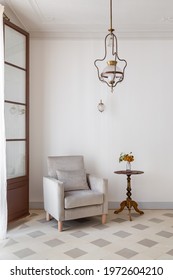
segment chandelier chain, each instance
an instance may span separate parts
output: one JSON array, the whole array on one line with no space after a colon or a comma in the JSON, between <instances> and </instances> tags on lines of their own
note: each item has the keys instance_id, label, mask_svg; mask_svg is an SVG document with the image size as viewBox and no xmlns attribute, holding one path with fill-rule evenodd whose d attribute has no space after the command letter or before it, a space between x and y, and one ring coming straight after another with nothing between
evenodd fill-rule
<instances>
[{"instance_id":1,"label":"chandelier chain","mask_svg":"<svg viewBox=\"0 0 173 280\"><path fill-rule=\"evenodd\" d=\"M110 0L110 29L107 30L111 32L111 34L114 30L112 27L112 0Z\"/></svg>"}]
</instances>

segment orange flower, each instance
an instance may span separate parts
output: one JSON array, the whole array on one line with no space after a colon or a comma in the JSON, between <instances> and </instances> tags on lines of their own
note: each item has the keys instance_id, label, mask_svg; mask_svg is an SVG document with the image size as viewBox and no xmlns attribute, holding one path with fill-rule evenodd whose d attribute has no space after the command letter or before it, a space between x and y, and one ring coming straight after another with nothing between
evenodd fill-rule
<instances>
[{"instance_id":1,"label":"orange flower","mask_svg":"<svg viewBox=\"0 0 173 280\"><path fill-rule=\"evenodd\" d=\"M131 152L128 154L121 153L119 158L119 162L123 161L127 161L130 162L134 161L134 155L133 157L132 152Z\"/></svg>"}]
</instances>

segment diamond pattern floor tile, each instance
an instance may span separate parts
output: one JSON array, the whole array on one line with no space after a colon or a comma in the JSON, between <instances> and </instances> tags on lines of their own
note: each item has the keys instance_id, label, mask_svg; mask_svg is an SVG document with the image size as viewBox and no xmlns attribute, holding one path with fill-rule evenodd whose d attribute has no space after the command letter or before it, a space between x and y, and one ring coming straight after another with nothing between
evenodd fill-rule
<instances>
[{"instance_id":1,"label":"diamond pattern floor tile","mask_svg":"<svg viewBox=\"0 0 173 280\"><path fill-rule=\"evenodd\" d=\"M142 245L147 247L151 247L159 243L149 239L144 239L138 242L138 243Z\"/></svg>"},{"instance_id":2,"label":"diamond pattern floor tile","mask_svg":"<svg viewBox=\"0 0 173 280\"><path fill-rule=\"evenodd\" d=\"M171 217L173 217L173 213L166 213L162 215L164 215L165 216L173 218Z\"/></svg>"},{"instance_id":3,"label":"diamond pattern floor tile","mask_svg":"<svg viewBox=\"0 0 173 280\"><path fill-rule=\"evenodd\" d=\"M103 230L107 228L108 228L108 226L103 224L99 224L92 227L95 228L99 230Z\"/></svg>"},{"instance_id":4,"label":"diamond pattern floor tile","mask_svg":"<svg viewBox=\"0 0 173 280\"><path fill-rule=\"evenodd\" d=\"M36 253L32 250L28 248L26 248L21 250L20 250L13 253L13 254L17 256L18 258L23 259Z\"/></svg>"},{"instance_id":5,"label":"diamond pattern floor tile","mask_svg":"<svg viewBox=\"0 0 173 280\"><path fill-rule=\"evenodd\" d=\"M111 242L108 241L103 239L98 239L91 242L91 243L99 247L103 247L109 245Z\"/></svg>"},{"instance_id":6,"label":"diamond pattern floor tile","mask_svg":"<svg viewBox=\"0 0 173 280\"><path fill-rule=\"evenodd\" d=\"M41 237L41 236L45 235L45 233L40 231L35 231L28 234L28 235L32 237L33 238Z\"/></svg>"},{"instance_id":7,"label":"diamond pattern floor tile","mask_svg":"<svg viewBox=\"0 0 173 280\"><path fill-rule=\"evenodd\" d=\"M114 234L114 235L122 238L125 238L131 235L132 234L124 231L119 231L115 233Z\"/></svg>"},{"instance_id":8,"label":"diamond pattern floor tile","mask_svg":"<svg viewBox=\"0 0 173 280\"><path fill-rule=\"evenodd\" d=\"M37 220L37 222L42 223L47 223L48 221L47 222L45 218Z\"/></svg>"},{"instance_id":9,"label":"diamond pattern floor tile","mask_svg":"<svg viewBox=\"0 0 173 280\"><path fill-rule=\"evenodd\" d=\"M55 247L60 245L64 243L64 242L58 239L54 239L44 242L45 244L51 247Z\"/></svg>"},{"instance_id":10,"label":"diamond pattern floor tile","mask_svg":"<svg viewBox=\"0 0 173 280\"><path fill-rule=\"evenodd\" d=\"M12 239L8 240L8 241L5 246L6 247L13 245L17 243L18 243L18 242Z\"/></svg>"},{"instance_id":11,"label":"diamond pattern floor tile","mask_svg":"<svg viewBox=\"0 0 173 280\"><path fill-rule=\"evenodd\" d=\"M127 248L125 248L115 253L127 259L129 259L133 257L138 254L138 253L134 251Z\"/></svg>"},{"instance_id":12,"label":"diamond pattern floor tile","mask_svg":"<svg viewBox=\"0 0 173 280\"><path fill-rule=\"evenodd\" d=\"M88 253L80 249L76 248L73 249L65 252L63 253L69 256L74 259L78 258Z\"/></svg>"},{"instance_id":13,"label":"diamond pattern floor tile","mask_svg":"<svg viewBox=\"0 0 173 280\"><path fill-rule=\"evenodd\" d=\"M71 234L71 235L75 237L80 238L85 236L89 234L82 231L78 231Z\"/></svg>"},{"instance_id":14,"label":"diamond pattern floor tile","mask_svg":"<svg viewBox=\"0 0 173 280\"><path fill-rule=\"evenodd\" d=\"M138 224L132 227L135 228L139 230L144 230L148 228L148 226L142 224Z\"/></svg>"},{"instance_id":15,"label":"diamond pattern floor tile","mask_svg":"<svg viewBox=\"0 0 173 280\"><path fill-rule=\"evenodd\" d=\"M126 221L125 219L120 218L116 218L111 221L113 221L117 223L122 223Z\"/></svg>"},{"instance_id":16,"label":"diamond pattern floor tile","mask_svg":"<svg viewBox=\"0 0 173 280\"><path fill-rule=\"evenodd\" d=\"M173 249L171 249L171 250L167 252L167 254L173 256Z\"/></svg>"},{"instance_id":17,"label":"diamond pattern floor tile","mask_svg":"<svg viewBox=\"0 0 173 280\"><path fill-rule=\"evenodd\" d=\"M157 234L157 235L167 238L169 238L173 236L173 233L165 231L161 231L155 234Z\"/></svg>"},{"instance_id":18,"label":"diamond pattern floor tile","mask_svg":"<svg viewBox=\"0 0 173 280\"><path fill-rule=\"evenodd\" d=\"M163 219L153 218L151 219L149 219L149 221L155 223L160 223L165 221Z\"/></svg>"},{"instance_id":19,"label":"diamond pattern floor tile","mask_svg":"<svg viewBox=\"0 0 173 280\"><path fill-rule=\"evenodd\" d=\"M102 225L101 220L101 216L84 219L68 221L64 222L63 231L59 232L57 226L57 222L54 218L48 222L45 219L45 212L42 210L30 210L31 215L18 221L8 224L7 240L0 240L0 260L19 259L52 259L56 260L79 259L113 259L117 260L132 259L164 259L173 260L173 210L145 210L144 215L133 215L133 220L131 223L127 218L129 212L125 209L122 213L115 215L113 210L109 210L106 224Z\"/></svg>"}]
</instances>

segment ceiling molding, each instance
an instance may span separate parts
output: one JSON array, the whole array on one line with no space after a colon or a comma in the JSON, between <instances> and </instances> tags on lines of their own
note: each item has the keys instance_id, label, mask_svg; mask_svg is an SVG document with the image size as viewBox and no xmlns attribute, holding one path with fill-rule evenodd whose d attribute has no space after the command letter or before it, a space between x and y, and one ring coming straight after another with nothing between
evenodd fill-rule
<instances>
[{"instance_id":1,"label":"ceiling molding","mask_svg":"<svg viewBox=\"0 0 173 280\"><path fill-rule=\"evenodd\" d=\"M12 0L5 0L6 3L9 8L9 10L10 8L12 12L16 18L21 24L26 31L29 31L28 27L26 25L19 16L12 2Z\"/></svg>"},{"instance_id":2,"label":"ceiling molding","mask_svg":"<svg viewBox=\"0 0 173 280\"><path fill-rule=\"evenodd\" d=\"M44 17L44 15L41 11L37 2L37 0L27 0L30 5L32 9L35 13L42 23L43 24L45 24L50 21L45 15Z\"/></svg>"},{"instance_id":3,"label":"ceiling molding","mask_svg":"<svg viewBox=\"0 0 173 280\"><path fill-rule=\"evenodd\" d=\"M87 0L65 0L63 1L57 0L51 4L49 0L27 0L23 1L19 0L5 0L6 5L12 10L16 17L30 34L32 38L59 38L98 39L103 39L108 34L107 27L104 15L105 7L105 0L90 0L90 5L85 5ZM132 5L128 1L119 3L119 16L118 24L115 28L115 34L118 38L131 39L173 39L173 4L172 0L152 0L148 6L144 0L131 0L136 9L132 9ZM161 4L156 11L155 6L156 2ZM101 1L102 5L98 11L97 6ZM102 20L100 20L100 15L102 16Z\"/></svg>"}]
</instances>

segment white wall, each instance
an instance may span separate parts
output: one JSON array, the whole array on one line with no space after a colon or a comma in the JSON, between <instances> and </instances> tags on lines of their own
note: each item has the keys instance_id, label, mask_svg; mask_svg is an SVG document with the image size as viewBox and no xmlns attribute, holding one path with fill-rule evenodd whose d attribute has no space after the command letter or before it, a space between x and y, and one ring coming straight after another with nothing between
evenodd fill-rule
<instances>
[{"instance_id":1,"label":"white wall","mask_svg":"<svg viewBox=\"0 0 173 280\"><path fill-rule=\"evenodd\" d=\"M125 168L125 163L119 163L118 159L121 152L133 152L136 160L132 163L133 169L143 170L145 174L132 177L132 192L134 200L138 201L140 206L147 208L173 207L173 179L172 175L173 161L173 131L172 127L173 117L173 76L172 72L173 58L173 40L118 40L119 46L119 56L126 59L128 63L124 81L115 88L113 95L108 88L98 80L96 70L93 64L94 60L103 56L103 40L81 40L31 39L31 66L30 107L30 204L34 205L43 201L42 192L42 177L47 174L46 161L48 155L58 155L83 154L85 158L86 170L109 179L109 200L111 206L116 205L126 197L126 176L115 175L113 171ZM106 109L102 114L96 109L100 99L105 103Z\"/></svg>"}]
</instances>

